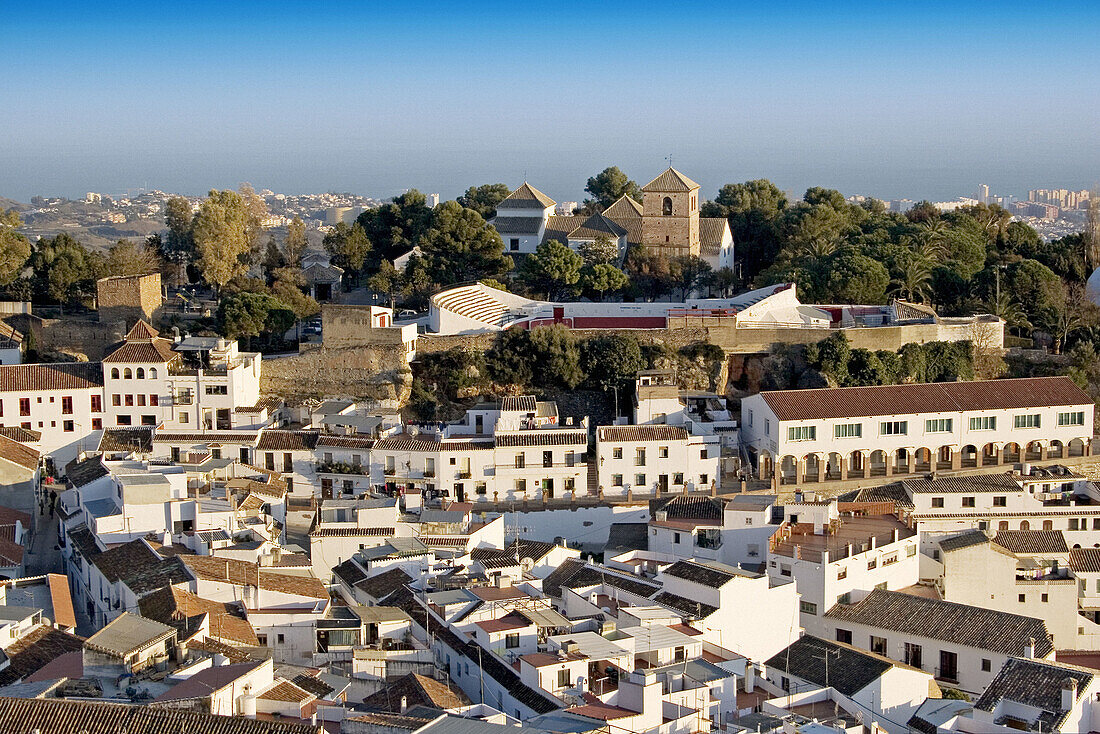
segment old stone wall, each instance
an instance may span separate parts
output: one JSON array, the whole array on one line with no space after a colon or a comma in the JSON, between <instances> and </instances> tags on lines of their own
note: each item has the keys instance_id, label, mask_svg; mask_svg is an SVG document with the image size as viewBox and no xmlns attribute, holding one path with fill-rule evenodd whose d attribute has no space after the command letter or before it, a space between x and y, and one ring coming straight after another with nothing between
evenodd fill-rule
<instances>
[{"instance_id":1,"label":"old stone wall","mask_svg":"<svg viewBox=\"0 0 1100 734\"><path fill-rule=\"evenodd\" d=\"M97 304L100 320L106 322L125 321L129 326L139 320L151 321L161 308L162 301L161 278L159 272L150 274L127 276L111 276L97 281Z\"/></svg>"},{"instance_id":2,"label":"old stone wall","mask_svg":"<svg viewBox=\"0 0 1100 734\"><path fill-rule=\"evenodd\" d=\"M421 335L417 341L417 354L423 354L445 351L457 347L481 351L486 351L494 344L496 337L495 333L464 335ZM702 328L687 328L678 330L658 329L623 329L615 331L635 335L641 344L663 344L676 350L691 343L708 340L707 330ZM610 335L612 331L604 329L579 329L571 331L578 340Z\"/></svg>"},{"instance_id":3,"label":"old stone wall","mask_svg":"<svg viewBox=\"0 0 1100 734\"><path fill-rule=\"evenodd\" d=\"M411 373L403 363L404 347L368 346L342 349L320 348L295 356L264 360L261 379L261 391L265 394L277 395L293 402L337 396L379 400L395 400L402 404L407 400L411 386Z\"/></svg>"},{"instance_id":4,"label":"old stone wall","mask_svg":"<svg viewBox=\"0 0 1100 734\"><path fill-rule=\"evenodd\" d=\"M962 340L970 338L974 327L968 324L958 325L934 324L911 324L905 325L859 328L832 329L798 328L738 328L731 326L705 326L709 340L729 353L767 353L774 344L809 344L821 341L837 331L844 332L853 348L896 351L908 343L923 343L947 340Z\"/></svg>"},{"instance_id":5,"label":"old stone wall","mask_svg":"<svg viewBox=\"0 0 1100 734\"><path fill-rule=\"evenodd\" d=\"M378 346L397 345L402 342L402 334L400 329L391 327L375 327L373 321L376 315L371 313L378 307L359 305L347 305L325 304L322 307L322 336L324 344L327 348L339 349L360 346Z\"/></svg>"},{"instance_id":6,"label":"old stone wall","mask_svg":"<svg viewBox=\"0 0 1100 734\"><path fill-rule=\"evenodd\" d=\"M81 361L99 361L116 345L123 340L127 331L126 321L103 322L84 318L68 317L60 319L46 319L29 314L14 314L3 320L24 334L33 331L39 352L58 352L70 355Z\"/></svg>"}]
</instances>

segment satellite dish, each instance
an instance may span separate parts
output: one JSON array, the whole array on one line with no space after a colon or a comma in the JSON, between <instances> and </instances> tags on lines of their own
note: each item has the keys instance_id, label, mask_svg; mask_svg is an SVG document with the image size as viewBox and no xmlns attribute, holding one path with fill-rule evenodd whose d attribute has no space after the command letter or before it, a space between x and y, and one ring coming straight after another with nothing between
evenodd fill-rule
<instances>
[{"instance_id":1,"label":"satellite dish","mask_svg":"<svg viewBox=\"0 0 1100 734\"><path fill-rule=\"evenodd\" d=\"M530 572L534 565L533 559L529 557L526 557L521 560L521 570L525 572Z\"/></svg>"}]
</instances>

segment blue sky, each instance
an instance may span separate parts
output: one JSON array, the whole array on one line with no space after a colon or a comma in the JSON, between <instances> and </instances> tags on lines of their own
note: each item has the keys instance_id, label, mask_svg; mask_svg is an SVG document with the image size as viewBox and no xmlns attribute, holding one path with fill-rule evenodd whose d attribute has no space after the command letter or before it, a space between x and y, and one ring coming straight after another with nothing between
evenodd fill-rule
<instances>
[{"instance_id":1,"label":"blue sky","mask_svg":"<svg viewBox=\"0 0 1100 734\"><path fill-rule=\"evenodd\" d=\"M954 197L987 182L996 191L1015 193L1037 186L1091 187L1100 177L1100 3L892 3L875 6L865 2L465 3L31 3L0 0L0 195L25 200L35 193L69 195L146 186L189 193L251 181L256 187L291 193L330 190L389 196L411 186L452 197L470 184L529 180L559 200L580 198L586 178L613 163L643 182L660 171L668 154L712 196L722 183L765 177L794 192L816 184L887 197Z\"/></svg>"}]
</instances>

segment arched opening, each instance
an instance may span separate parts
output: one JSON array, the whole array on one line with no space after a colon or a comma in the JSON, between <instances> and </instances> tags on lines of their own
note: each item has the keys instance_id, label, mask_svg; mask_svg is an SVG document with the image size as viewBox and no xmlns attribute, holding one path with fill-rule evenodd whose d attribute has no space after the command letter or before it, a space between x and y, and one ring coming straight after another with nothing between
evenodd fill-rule
<instances>
[{"instance_id":1,"label":"arched opening","mask_svg":"<svg viewBox=\"0 0 1100 734\"><path fill-rule=\"evenodd\" d=\"M998 463L999 457L998 447L993 443L987 443L982 450L983 457L982 461L983 465L994 465Z\"/></svg>"},{"instance_id":2,"label":"arched opening","mask_svg":"<svg viewBox=\"0 0 1100 734\"><path fill-rule=\"evenodd\" d=\"M673 203L671 197L664 197L662 204L662 216L671 216L673 212Z\"/></svg>"},{"instance_id":3,"label":"arched opening","mask_svg":"<svg viewBox=\"0 0 1100 734\"><path fill-rule=\"evenodd\" d=\"M821 464L821 460L817 454L809 454L804 457L804 482L817 482L819 478L819 474L823 468Z\"/></svg>"},{"instance_id":4,"label":"arched opening","mask_svg":"<svg viewBox=\"0 0 1100 734\"><path fill-rule=\"evenodd\" d=\"M1020 447L1018 443L1010 442L1003 447L1003 461L1006 463L1012 463L1020 461Z\"/></svg>"},{"instance_id":5,"label":"arched opening","mask_svg":"<svg viewBox=\"0 0 1100 734\"><path fill-rule=\"evenodd\" d=\"M998 531L1006 531L1009 529L1009 525L1008 521L1000 521L998 524Z\"/></svg>"},{"instance_id":6,"label":"arched opening","mask_svg":"<svg viewBox=\"0 0 1100 734\"><path fill-rule=\"evenodd\" d=\"M1075 438L1068 443L1068 456L1072 457L1079 456L1083 456L1084 454L1085 445L1083 439Z\"/></svg>"},{"instance_id":7,"label":"arched opening","mask_svg":"<svg viewBox=\"0 0 1100 734\"><path fill-rule=\"evenodd\" d=\"M1048 531L1053 530L1053 522L1050 520L1044 520L1043 523L1042 528L1044 531Z\"/></svg>"},{"instance_id":8,"label":"arched opening","mask_svg":"<svg viewBox=\"0 0 1100 734\"><path fill-rule=\"evenodd\" d=\"M931 470L932 452L927 448L922 448L916 449L915 456L915 471L919 473L922 472L927 472Z\"/></svg>"},{"instance_id":9,"label":"arched opening","mask_svg":"<svg viewBox=\"0 0 1100 734\"><path fill-rule=\"evenodd\" d=\"M865 472L866 468L863 453L859 451L855 451L850 454L848 460L849 464L848 469L848 474L849 478L866 478Z\"/></svg>"},{"instance_id":10,"label":"arched opening","mask_svg":"<svg viewBox=\"0 0 1100 734\"><path fill-rule=\"evenodd\" d=\"M830 452L827 457L826 462L826 479L838 479L842 478L841 472L844 462L844 457L840 454L836 452Z\"/></svg>"},{"instance_id":11,"label":"arched opening","mask_svg":"<svg viewBox=\"0 0 1100 734\"><path fill-rule=\"evenodd\" d=\"M909 472L910 451L904 448L900 448L895 451L894 458L894 473L905 474Z\"/></svg>"},{"instance_id":12,"label":"arched opening","mask_svg":"<svg viewBox=\"0 0 1100 734\"><path fill-rule=\"evenodd\" d=\"M978 455L976 446L972 445L965 445L962 450L961 466L967 468L976 467L978 464Z\"/></svg>"},{"instance_id":13,"label":"arched opening","mask_svg":"<svg viewBox=\"0 0 1100 734\"><path fill-rule=\"evenodd\" d=\"M1081 546L1080 544L1074 544L1073 547L1074 549L1078 549L1082 547Z\"/></svg>"},{"instance_id":14,"label":"arched opening","mask_svg":"<svg viewBox=\"0 0 1100 734\"><path fill-rule=\"evenodd\" d=\"M143 368L138 367L136 371L136 378L140 380L145 378L145 372L144 368Z\"/></svg>"},{"instance_id":15,"label":"arched opening","mask_svg":"<svg viewBox=\"0 0 1100 734\"><path fill-rule=\"evenodd\" d=\"M950 446L942 446L937 450L936 459L936 469L952 469L952 462L953 448Z\"/></svg>"},{"instance_id":16,"label":"arched opening","mask_svg":"<svg viewBox=\"0 0 1100 734\"><path fill-rule=\"evenodd\" d=\"M120 372L118 368L112 368L111 373L112 380L113 379L120 379Z\"/></svg>"},{"instance_id":17,"label":"arched opening","mask_svg":"<svg viewBox=\"0 0 1100 734\"><path fill-rule=\"evenodd\" d=\"M773 462L770 453L765 451L760 453L757 459L757 464L758 478L770 481L773 475Z\"/></svg>"},{"instance_id":18,"label":"arched opening","mask_svg":"<svg viewBox=\"0 0 1100 734\"><path fill-rule=\"evenodd\" d=\"M1025 448L1025 456L1024 460L1029 461L1039 461L1042 457L1042 444L1038 441L1030 441Z\"/></svg>"},{"instance_id":19,"label":"arched opening","mask_svg":"<svg viewBox=\"0 0 1100 734\"><path fill-rule=\"evenodd\" d=\"M129 368L125 368L123 374L124 379L128 379L126 380L132 379L132 370Z\"/></svg>"},{"instance_id":20,"label":"arched opening","mask_svg":"<svg viewBox=\"0 0 1100 734\"><path fill-rule=\"evenodd\" d=\"M887 473L887 466L888 456L886 452L882 450L875 450L870 454L869 465L869 476L885 476Z\"/></svg>"},{"instance_id":21,"label":"arched opening","mask_svg":"<svg viewBox=\"0 0 1100 734\"><path fill-rule=\"evenodd\" d=\"M1065 458L1065 445L1059 440L1055 439L1051 441L1048 451L1048 458L1058 458L1060 459Z\"/></svg>"},{"instance_id":22,"label":"arched opening","mask_svg":"<svg viewBox=\"0 0 1100 734\"><path fill-rule=\"evenodd\" d=\"M1026 531L1030 530L1030 525L1029 521L1025 520L1020 522L1020 530L1022 531Z\"/></svg>"},{"instance_id":23,"label":"arched opening","mask_svg":"<svg viewBox=\"0 0 1100 734\"><path fill-rule=\"evenodd\" d=\"M789 455L784 455L780 465L780 484L791 484L796 483L797 461L796 457Z\"/></svg>"}]
</instances>

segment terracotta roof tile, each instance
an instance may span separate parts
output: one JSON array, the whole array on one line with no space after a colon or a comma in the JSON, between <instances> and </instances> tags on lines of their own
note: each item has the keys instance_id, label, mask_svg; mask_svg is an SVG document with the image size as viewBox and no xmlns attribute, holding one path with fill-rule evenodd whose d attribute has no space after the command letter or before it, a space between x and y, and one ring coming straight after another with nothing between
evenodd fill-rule
<instances>
[{"instance_id":1,"label":"terracotta roof tile","mask_svg":"<svg viewBox=\"0 0 1100 734\"><path fill-rule=\"evenodd\" d=\"M623 426L601 426L597 429L600 442L670 441L685 440L690 436L683 427L666 425L625 425Z\"/></svg>"},{"instance_id":2,"label":"terracotta roof tile","mask_svg":"<svg viewBox=\"0 0 1100 734\"><path fill-rule=\"evenodd\" d=\"M256 448L260 450L278 451L313 450L317 444L319 433L315 431L273 430L269 429L261 432Z\"/></svg>"},{"instance_id":3,"label":"terracotta roof tile","mask_svg":"<svg viewBox=\"0 0 1100 734\"><path fill-rule=\"evenodd\" d=\"M127 341L102 359L104 363L139 363L166 364L179 356L172 349L172 344L170 340L157 338L149 341Z\"/></svg>"},{"instance_id":4,"label":"terracotta roof tile","mask_svg":"<svg viewBox=\"0 0 1100 734\"><path fill-rule=\"evenodd\" d=\"M37 467L40 455L39 451L0 434L0 458L11 463L33 472Z\"/></svg>"},{"instance_id":5,"label":"terracotta roof tile","mask_svg":"<svg viewBox=\"0 0 1100 734\"><path fill-rule=\"evenodd\" d=\"M28 392L48 390L70 390L99 387L103 386L102 369L100 363L53 363L49 364L0 365L0 392Z\"/></svg>"},{"instance_id":6,"label":"terracotta roof tile","mask_svg":"<svg viewBox=\"0 0 1100 734\"><path fill-rule=\"evenodd\" d=\"M670 167L644 186L641 191L658 193L675 192L686 192L701 186L675 169Z\"/></svg>"},{"instance_id":7,"label":"terracotta roof tile","mask_svg":"<svg viewBox=\"0 0 1100 734\"><path fill-rule=\"evenodd\" d=\"M497 210L515 208L521 209L546 208L554 206L556 202L548 196L525 181L521 186L512 192L496 206Z\"/></svg>"},{"instance_id":8,"label":"terracotta roof tile","mask_svg":"<svg viewBox=\"0 0 1100 734\"><path fill-rule=\"evenodd\" d=\"M936 383L775 391L764 391L759 394L780 420L808 420L868 416L902 415L914 413L946 413L966 411L1020 409L1034 407L1091 405L1092 401L1069 377L1021 378L966 382Z\"/></svg>"}]
</instances>

